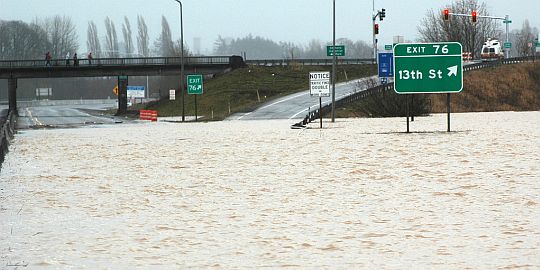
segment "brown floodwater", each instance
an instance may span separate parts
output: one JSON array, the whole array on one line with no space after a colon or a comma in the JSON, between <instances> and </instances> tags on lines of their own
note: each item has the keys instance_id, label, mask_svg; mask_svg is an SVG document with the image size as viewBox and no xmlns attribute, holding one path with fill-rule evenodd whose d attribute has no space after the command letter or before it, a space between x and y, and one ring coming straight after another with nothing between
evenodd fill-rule
<instances>
[{"instance_id":1,"label":"brown floodwater","mask_svg":"<svg viewBox=\"0 0 540 270\"><path fill-rule=\"evenodd\" d=\"M0 268L15 269L206 269L359 269L540 269L540 112L461 113L452 115L453 132L446 133L446 114L417 118L411 125L412 134L404 134L405 118L371 119L338 119L335 123L325 122L322 131L315 122L303 130L290 129L291 121L230 121L210 123L144 123L71 129L25 130L18 133L0 173Z\"/></svg>"}]
</instances>

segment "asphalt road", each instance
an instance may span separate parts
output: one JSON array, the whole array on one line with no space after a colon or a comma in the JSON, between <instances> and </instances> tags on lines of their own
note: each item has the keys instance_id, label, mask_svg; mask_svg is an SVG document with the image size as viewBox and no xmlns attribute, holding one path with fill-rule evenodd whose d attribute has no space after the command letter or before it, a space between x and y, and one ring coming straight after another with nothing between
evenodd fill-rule
<instances>
[{"instance_id":1,"label":"asphalt road","mask_svg":"<svg viewBox=\"0 0 540 270\"><path fill-rule=\"evenodd\" d=\"M319 98L310 96L309 90L300 92L277 99L270 103L262 106L252 112L233 115L226 120L254 120L277 119L301 119L305 117L309 110L315 110L319 108ZM367 90L368 86L367 80L373 79L378 82L377 76L370 77L337 84L336 85L336 101L355 92ZM331 97L322 97L322 106L331 103Z\"/></svg>"},{"instance_id":2,"label":"asphalt road","mask_svg":"<svg viewBox=\"0 0 540 270\"><path fill-rule=\"evenodd\" d=\"M17 129L40 128L59 128L78 127L88 125L110 124L121 123L123 120L119 118L108 116L100 116L99 113L93 113L91 114L84 110L97 112L103 109L103 105L63 105L59 106L45 106L33 107L19 108L19 115L17 123Z\"/></svg>"}]
</instances>

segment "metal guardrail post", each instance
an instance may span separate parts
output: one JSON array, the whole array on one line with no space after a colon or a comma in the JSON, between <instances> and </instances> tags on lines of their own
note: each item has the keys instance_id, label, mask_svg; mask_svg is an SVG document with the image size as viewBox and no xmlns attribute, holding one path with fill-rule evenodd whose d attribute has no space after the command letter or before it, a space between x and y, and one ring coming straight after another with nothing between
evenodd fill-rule
<instances>
[{"instance_id":1,"label":"metal guardrail post","mask_svg":"<svg viewBox=\"0 0 540 270\"><path fill-rule=\"evenodd\" d=\"M14 131L15 125L15 121L16 111L12 110L8 113L8 115L5 122L4 122L0 128L0 171L1 169L1 164L2 164L9 149L8 150L9 143L13 138Z\"/></svg>"}]
</instances>

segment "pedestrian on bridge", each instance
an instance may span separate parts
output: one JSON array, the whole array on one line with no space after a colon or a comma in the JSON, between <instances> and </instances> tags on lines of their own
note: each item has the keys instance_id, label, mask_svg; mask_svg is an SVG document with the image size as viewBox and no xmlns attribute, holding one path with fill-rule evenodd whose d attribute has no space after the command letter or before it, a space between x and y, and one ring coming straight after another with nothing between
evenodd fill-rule
<instances>
[{"instance_id":1,"label":"pedestrian on bridge","mask_svg":"<svg viewBox=\"0 0 540 270\"><path fill-rule=\"evenodd\" d=\"M92 58L93 60L92 52L89 52L88 56L87 56L89 64L90 66L92 63Z\"/></svg>"},{"instance_id":2,"label":"pedestrian on bridge","mask_svg":"<svg viewBox=\"0 0 540 270\"><path fill-rule=\"evenodd\" d=\"M70 62L70 54L71 53L67 52L66 56L65 60L66 58L66 66L69 66Z\"/></svg>"},{"instance_id":3,"label":"pedestrian on bridge","mask_svg":"<svg viewBox=\"0 0 540 270\"><path fill-rule=\"evenodd\" d=\"M46 63L47 64L45 65L50 67L51 65L52 56L51 56L50 52L47 52L45 56Z\"/></svg>"},{"instance_id":4,"label":"pedestrian on bridge","mask_svg":"<svg viewBox=\"0 0 540 270\"><path fill-rule=\"evenodd\" d=\"M77 53L75 53L73 57L74 62L74 66L78 66L79 64L78 58L77 57Z\"/></svg>"}]
</instances>

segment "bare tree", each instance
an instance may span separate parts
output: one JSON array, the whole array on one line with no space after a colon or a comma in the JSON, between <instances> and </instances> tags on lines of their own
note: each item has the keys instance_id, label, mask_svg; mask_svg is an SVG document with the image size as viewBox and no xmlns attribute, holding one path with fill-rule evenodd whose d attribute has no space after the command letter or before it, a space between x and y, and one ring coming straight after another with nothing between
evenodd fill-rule
<instances>
[{"instance_id":1,"label":"bare tree","mask_svg":"<svg viewBox=\"0 0 540 270\"><path fill-rule=\"evenodd\" d=\"M138 16L137 18L138 30L137 45L138 49L138 53L146 57L150 56L149 41L148 29L143 17L139 15Z\"/></svg>"},{"instance_id":2,"label":"bare tree","mask_svg":"<svg viewBox=\"0 0 540 270\"><path fill-rule=\"evenodd\" d=\"M293 60L296 58L298 58L299 50L298 46L295 44L291 42L280 42L280 45L283 51L283 58L285 59L289 59Z\"/></svg>"},{"instance_id":3,"label":"bare tree","mask_svg":"<svg viewBox=\"0 0 540 270\"><path fill-rule=\"evenodd\" d=\"M225 55L229 53L230 42L225 38L224 38L220 35L217 36L219 37L215 40L214 45L214 54L219 55Z\"/></svg>"},{"instance_id":4,"label":"bare tree","mask_svg":"<svg viewBox=\"0 0 540 270\"><path fill-rule=\"evenodd\" d=\"M76 30L75 25L70 17L57 15L53 17L40 20L36 19L34 24L40 25L44 30L47 34L51 47L50 51L53 57L62 57L68 53L76 52L79 48L78 40L78 36Z\"/></svg>"},{"instance_id":5,"label":"bare tree","mask_svg":"<svg viewBox=\"0 0 540 270\"><path fill-rule=\"evenodd\" d=\"M494 20L481 18L474 24L470 17L452 16L449 21L444 21L442 9L435 12L432 8L427 14L418 28L421 42L436 42L451 41L460 42L463 46L464 52L472 52L477 58L480 54L482 44L489 38L498 38L501 34L498 22ZM449 8L451 13L470 14L474 9L480 15L490 16L485 3L481 3L477 0L455 0Z\"/></svg>"},{"instance_id":6,"label":"bare tree","mask_svg":"<svg viewBox=\"0 0 540 270\"><path fill-rule=\"evenodd\" d=\"M172 37L170 27L168 22L164 15L163 17L162 15L162 30L161 34L157 40L156 39L155 46L156 54L161 56L166 57L174 56L175 52L174 48L174 44L172 40Z\"/></svg>"},{"instance_id":7,"label":"bare tree","mask_svg":"<svg viewBox=\"0 0 540 270\"><path fill-rule=\"evenodd\" d=\"M343 45L347 48L346 53L347 57L356 58L371 58L372 56L373 50L370 44L369 46L365 41L357 41L355 42L349 39L343 38L339 38L341 39L336 40L337 43ZM326 55L321 55L322 58Z\"/></svg>"},{"instance_id":8,"label":"bare tree","mask_svg":"<svg viewBox=\"0 0 540 270\"><path fill-rule=\"evenodd\" d=\"M134 48L132 38L132 32L129 20L126 15L126 17L124 19L124 23L122 29L123 36L124 40L124 45L125 51L127 55L132 55L134 51Z\"/></svg>"},{"instance_id":9,"label":"bare tree","mask_svg":"<svg viewBox=\"0 0 540 270\"><path fill-rule=\"evenodd\" d=\"M522 28L516 35L515 47L519 56L525 56L529 55L534 54L535 49L535 43L534 39L536 38L535 34L539 32L536 28L532 28L528 20L525 20L523 24Z\"/></svg>"},{"instance_id":10,"label":"bare tree","mask_svg":"<svg viewBox=\"0 0 540 270\"><path fill-rule=\"evenodd\" d=\"M115 58L119 57L119 47L118 42L117 35L114 23L109 17L106 17L105 21L106 31L107 33L105 37L105 46L106 54L108 57Z\"/></svg>"},{"instance_id":11,"label":"bare tree","mask_svg":"<svg viewBox=\"0 0 540 270\"><path fill-rule=\"evenodd\" d=\"M304 51L305 53L305 57L308 58L320 58L322 54L323 55L326 55L326 52L324 48L323 49L323 45L320 40L314 40L311 40L307 46L306 46Z\"/></svg>"},{"instance_id":12,"label":"bare tree","mask_svg":"<svg viewBox=\"0 0 540 270\"><path fill-rule=\"evenodd\" d=\"M181 56L181 41L180 39L176 39L178 40L174 41L173 48L173 54L171 55L179 57ZM189 49L185 43L183 47L184 51L184 56L193 56L193 54Z\"/></svg>"},{"instance_id":13,"label":"bare tree","mask_svg":"<svg viewBox=\"0 0 540 270\"><path fill-rule=\"evenodd\" d=\"M87 39L87 49L94 54L95 57L101 57L102 55L100 42L96 25L93 21L88 22Z\"/></svg>"}]
</instances>

